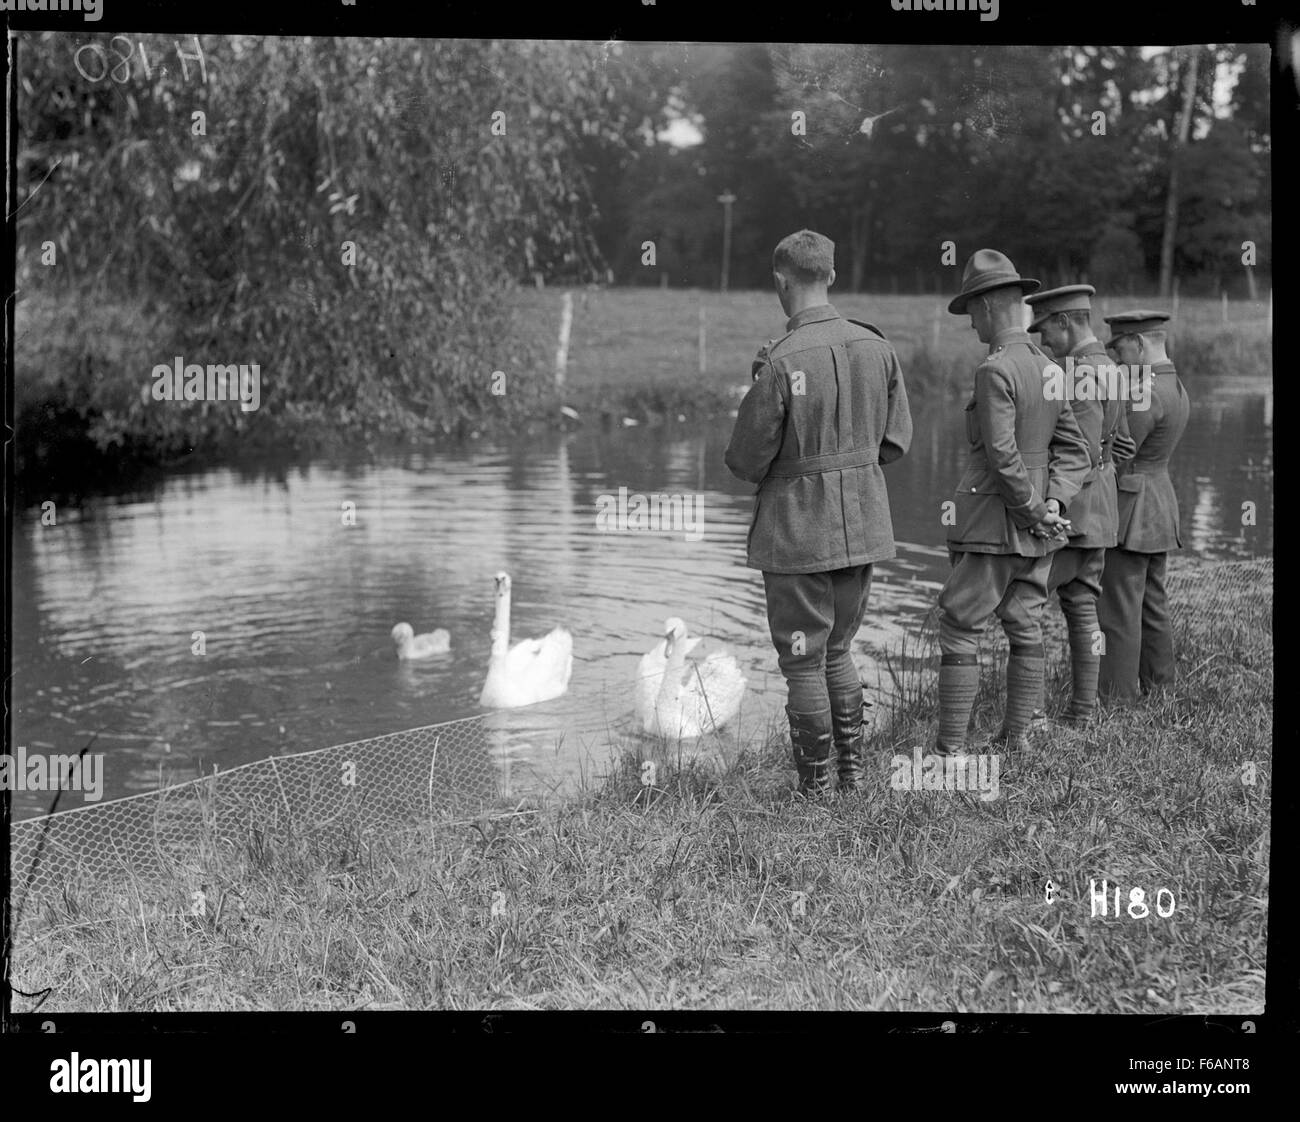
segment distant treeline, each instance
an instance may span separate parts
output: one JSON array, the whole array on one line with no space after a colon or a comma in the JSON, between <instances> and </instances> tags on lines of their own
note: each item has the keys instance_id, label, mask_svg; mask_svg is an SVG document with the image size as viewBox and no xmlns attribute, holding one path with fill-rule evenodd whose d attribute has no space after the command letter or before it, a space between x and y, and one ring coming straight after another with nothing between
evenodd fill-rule
<instances>
[{"instance_id":1,"label":"distant treeline","mask_svg":"<svg viewBox=\"0 0 1300 1122\"><path fill-rule=\"evenodd\" d=\"M971 251L990 244L1009 254L1023 271L1055 285L1083 278L1117 291L1147 291L1159 285L1171 187L1177 201L1169 268L1188 294L1252 296L1251 283L1263 290L1270 265L1269 49L1262 45L1173 48L853 45L689 45L639 48L649 69L669 76L676 113L694 121L704 139L693 147L642 143L631 160L603 171L598 240L619 283L718 286L723 248L723 193L735 194L729 280L734 287L767 286L771 251L779 237L805 224L835 239L840 283L846 289L904 293L946 290ZM1243 266L1243 241L1255 244L1255 276ZM956 267L941 268L945 241L956 245ZM655 267L643 264L645 240L655 241ZM1188 143L1177 143L1185 122Z\"/></svg>"}]
</instances>

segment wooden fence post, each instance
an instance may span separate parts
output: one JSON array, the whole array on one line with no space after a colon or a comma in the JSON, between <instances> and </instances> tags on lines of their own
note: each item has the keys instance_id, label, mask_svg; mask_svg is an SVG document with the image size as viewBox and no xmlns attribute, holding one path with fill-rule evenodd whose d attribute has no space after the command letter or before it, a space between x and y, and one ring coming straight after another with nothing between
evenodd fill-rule
<instances>
[{"instance_id":1,"label":"wooden fence post","mask_svg":"<svg viewBox=\"0 0 1300 1122\"><path fill-rule=\"evenodd\" d=\"M698 310L698 340L699 362L699 373L702 375L706 374L706 320L704 303L701 297Z\"/></svg>"},{"instance_id":2,"label":"wooden fence post","mask_svg":"<svg viewBox=\"0 0 1300 1122\"><path fill-rule=\"evenodd\" d=\"M573 314L573 298L571 292L566 291L563 296L561 321L558 346L556 356L555 383L557 388L564 387Z\"/></svg>"}]
</instances>

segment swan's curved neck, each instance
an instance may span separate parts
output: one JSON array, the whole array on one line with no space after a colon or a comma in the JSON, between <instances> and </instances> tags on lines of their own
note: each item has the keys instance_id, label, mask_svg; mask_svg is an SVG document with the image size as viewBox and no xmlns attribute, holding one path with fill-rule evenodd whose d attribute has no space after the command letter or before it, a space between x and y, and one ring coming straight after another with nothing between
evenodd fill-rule
<instances>
[{"instance_id":1,"label":"swan's curved neck","mask_svg":"<svg viewBox=\"0 0 1300 1122\"><path fill-rule=\"evenodd\" d=\"M494 621L491 633L492 645L491 653L493 657L504 657L508 651L509 643L511 604L511 590L507 588L497 594Z\"/></svg>"},{"instance_id":2,"label":"swan's curved neck","mask_svg":"<svg viewBox=\"0 0 1300 1122\"><path fill-rule=\"evenodd\" d=\"M685 642L681 640L671 641L667 644L665 670L660 683L659 696L666 699L675 695L681 688L681 676L685 666L686 657Z\"/></svg>"}]
</instances>

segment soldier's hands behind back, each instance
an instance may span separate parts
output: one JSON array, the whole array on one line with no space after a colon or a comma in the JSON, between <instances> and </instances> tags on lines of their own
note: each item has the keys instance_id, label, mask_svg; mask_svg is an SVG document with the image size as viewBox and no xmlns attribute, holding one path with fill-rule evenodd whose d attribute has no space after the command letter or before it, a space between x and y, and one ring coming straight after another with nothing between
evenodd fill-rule
<instances>
[{"instance_id":1,"label":"soldier's hands behind back","mask_svg":"<svg viewBox=\"0 0 1300 1122\"><path fill-rule=\"evenodd\" d=\"M1065 538L1072 527L1072 523L1058 514L1050 512L1041 521L1031 528L1031 532L1036 536L1047 539Z\"/></svg>"}]
</instances>

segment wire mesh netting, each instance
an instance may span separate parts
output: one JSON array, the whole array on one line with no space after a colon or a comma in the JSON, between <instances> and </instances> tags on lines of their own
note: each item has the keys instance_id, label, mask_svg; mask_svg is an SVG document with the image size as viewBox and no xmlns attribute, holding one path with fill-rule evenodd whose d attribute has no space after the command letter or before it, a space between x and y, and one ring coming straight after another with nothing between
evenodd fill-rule
<instances>
[{"instance_id":1,"label":"wire mesh netting","mask_svg":"<svg viewBox=\"0 0 1300 1122\"><path fill-rule=\"evenodd\" d=\"M1225 650L1261 634L1271 634L1273 602L1273 558L1267 557L1246 560L1214 561L1193 555L1170 554L1165 583L1175 644L1194 636L1221 642ZM934 693L935 683L931 669L940 655L937 604L926 616L916 634L907 637L899 647L879 657L878 663L863 679L868 690L904 708ZM1057 596L1049 597L1042 625L1048 646L1049 670L1055 657L1069 675L1068 629ZM984 665L992 670L999 689L1009 644L1002 628L995 619L986 626L981 641Z\"/></svg>"},{"instance_id":2,"label":"wire mesh netting","mask_svg":"<svg viewBox=\"0 0 1300 1122\"><path fill-rule=\"evenodd\" d=\"M1253 633L1271 632L1273 601L1273 559L1269 557L1246 560L1212 561L1194 556L1170 554L1165 582L1171 625L1175 636L1212 633L1227 640ZM1044 621L1044 632L1049 641L1066 642L1065 620L1057 597L1053 594L1048 600ZM991 625L986 629L985 640L989 650L1005 653L1006 639L1000 626ZM932 650L938 651L937 610L932 613Z\"/></svg>"},{"instance_id":3,"label":"wire mesh netting","mask_svg":"<svg viewBox=\"0 0 1300 1122\"><path fill-rule=\"evenodd\" d=\"M506 812L482 717L473 717L307 752L265 759L166 788L11 824L11 883L15 896L28 900L79 882L125 878L138 884L173 880L206 852L278 834L342 837L486 813ZM1227 562L1172 557L1166 583L1175 633L1210 634L1227 648L1240 636L1272 632L1273 558ZM915 645L924 662L928 647L925 633Z\"/></svg>"},{"instance_id":4,"label":"wire mesh netting","mask_svg":"<svg viewBox=\"0 0 1300 1122\"><path fill-rule=\"evenodd\" d=\"M11 886L15 898L28 899L79 881L126 877L137 883L169 880L204 852L226 845L240 845L252 836L282 835L335 837L354 836L360 831L389 829L492 810L498 798L498 784L481 716L394 733L318 750L265 759L166 788L11 824Z\"/></svg>"},{"instance_id":5,"label":"wire mesh netting","mask_svg":"<svg viewBox=\"0 0 1300 1122\"><path fill-rule=\"evenodd\" d=\"M1206 562L1176 555L1170 555L1166 583L1171 620L1176 633L1179 629L1212 630L1227 636L1236 632L1272 631L1274 567L1272 557L1222 562Z\"/></svg>"}]
</instances>

